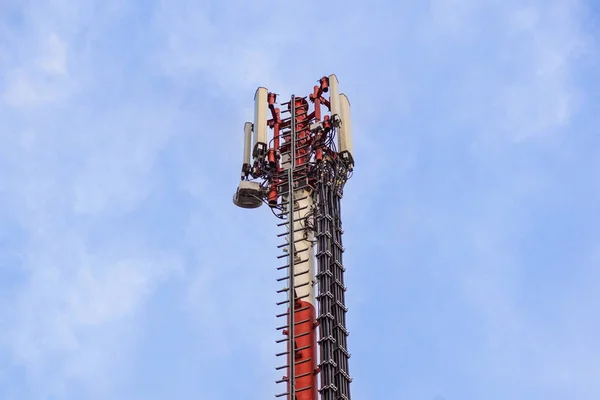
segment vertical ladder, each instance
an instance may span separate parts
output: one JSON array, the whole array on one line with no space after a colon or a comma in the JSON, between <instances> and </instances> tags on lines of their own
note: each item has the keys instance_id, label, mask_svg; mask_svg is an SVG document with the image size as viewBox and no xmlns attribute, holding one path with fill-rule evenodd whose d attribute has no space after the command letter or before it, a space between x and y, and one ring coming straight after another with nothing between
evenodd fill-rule
<instances>
[{"instance_id":1,"label":"vertical ladder","mask_svg":"<svg viewBox=\"0 0 600 400\"><path fill-rule=\"evenodd\" d=\"M276 354L277 357L286 356L286 364L276 367L277 370L287 370L287 375L275 382L286 385L286 390L276 395L277 399L285 396L289 400L316 400L317 387L315 377L316 358L315 353L315 309L305 300L310 294L297 296L298 290L312 283L306 275L310 272L308 267L301 265L312 262L305 253L311 249L306 244L305 234L308 227L309 211L306 206L300 206L309 197L297 197L298 190L296 182L307 166L297 167L299 140L296 127L296 97L292 96L290 104L290 129L282 132L282 138L287 138L289 145L281 154L285 164L286 159L288 168L283 170L279 178L284 200L282 204L287 210L279 216L286 221L277 225L287 230L277 236L285 238L285 243L278 246L285 252L277 258L287 258L287 264L281 266L276 269L287 272L285 276L277 279L278 282L287 282L287 286L277 291L288 295L286 299L278 302L277 306L285 306L287 311L277 314L277 318L286 318L286 324L279 326L276 330L281 330L285 338L276 341L286 345L286 350Z\"/></svg>"}]
</instances>

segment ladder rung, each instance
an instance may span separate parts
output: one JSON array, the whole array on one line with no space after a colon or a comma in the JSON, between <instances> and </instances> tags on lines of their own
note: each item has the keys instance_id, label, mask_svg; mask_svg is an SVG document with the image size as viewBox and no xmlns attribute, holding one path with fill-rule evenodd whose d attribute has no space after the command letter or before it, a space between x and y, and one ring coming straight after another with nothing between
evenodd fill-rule
<instances>
[{"instance_id":1,"label":"ladder rung","mask_svg":"<svg viewBox=\"0 0 600 400\"><path fill-rule=\"evenodd\" d=\"M305 248L305 249L298 250L294 253L298 254L309 250L309 248ZM289 256L289 254L284 254L277 256L277 259L281 259Z\"/></svg>"},{"instance_id":2,"label":"ladder rung","mask_svg":"<svg viewBox=\"0 0 600 400\"><path fill-rule=\"evenodd\" d=\"M308 386L303 388L297 389L294 391L297 393L311 389L312 389L312 386ZM284 392L286 393L281 393L274 396L277 398L281 397L291 394L288 392ZM286 380L282 380L281 382L287 381L287 378ZM300 377L301 376L297 376L296 379ZM276 383L281 383L279 382L278 382Z\"/></svg>"},{"instance_id":3,"label":"ladder rung","mask_svg":"<svg viewBox=\"0 0 600 400\"><path fill-rule=\"evenodd\" d=\"M308 270L304 270L306 271L299 272L293 275L296 277L304 275L308 273L310 271ZM290 278L289 276L285 276L287 277L278 278L277 281L280 282ZM309 260L305 260L301 262L302 263L306 262ZM295 266L299 265L300 263L295 263Z\"/></svg>"},{"instance_id":4,"label":"ladder rung","mask_svg":"<svg viewBox=\"0 0 600 400\"><path fill-rule=\"evenodd\" d=\"M305 350L311 347L310 345L295 349L296 353L297 352L304 350ZM280 357L288 354L288 353L287 349L286 351L278 353L275 354L276 357Z\"/></svg>"},{"instance_id":5,"label":"ladder rung","mask_svg":"<svg viewBox=\"0 0 600 400\"><path fill-rule=\"evenodd\" d=\"M278 302L277 301L276 305L281 305L289 303L289 299L284 301ZM300 300L304 298L309 297L309 294L307 294L305 295L296 297L296 300Z\"/></svg>"},{"instance_id":6,"label":"ladder rung","mask_svg":"<svg viewBox=\"0 0 600 400\"><path fill-rule=\"evenodd\" d=\"M288 236L289 234L289 232L285 232L283 233L277 234L277 237L281 237ZM294 233L297 233L302 231L306 229L306 227L302 227L295 230L294 229Z\"/></svg>"},{"instance_id":7,"label":"ladder rung","mask_svg":"<svg viewBox=\"0 0 600 400\"><path fill-rule=\"evenodd\" d=\"M301 264L305 263L309 261L307 258L306 260L298 261L299 262L294 262L294 266L297 266ZM277 270L282 270L286 268L289 268L289 265L286 264L286 265L278 267L277 266ZM283 279L282 278L278 278L277 281L281 281L282 280L290 278L288 277ZM303 274L307 272L309 271L304 271Z\"/></svg>"},{"instance_id":8,"label":"ladder rung","mask_svg":"<svg viewBox=\"0 0 600 400\"><path fill-rule=\"evenodd\" d=\"M313 332L307 331L309 332L305 332L301 334L299 334L294 336L294 339L297 339L304 336L311 334ZM276 340L277 345L278 344L283 343L289 340L289 337L285 337L287 338L281 339Z\"/></svg>"},{"instance_id":9,"label":"ladder rung","mask_svg":"<svg viewBox=\"0 0 600 400\"><path fill-rule=\"evenodd\" d=\"M294 365L296 365L296 366L304 363L309 362L313 359L309 357L309 358L304 359L300 361L295 362ZM276 367L275 369L277 370L281 370L288 367L289 365L286 364L286 365Z\"/></svg>"},{"instance_id":10,"label":"ladder rung","mask_svg":"<svg viewBox=\"0 0 600 400\"><path fill-rule=\"evenodd\" d=\"M294 285L294 289L296 289L307 286L311 284L311 282L305 282L300 284ZM288 292L290 288L288 287L284 287L284 288L277 290L276 293L279 293L277 294ZM305 273L307 272L309 271L305 271Z\"/></svg>"},{"instance_id":11,"label":"ladder rung","mask_svg":"<svg viewBox=\"0 0 600 400\"><path fill-rule=\"evenodd\" d=\"M308 372L298 375L295 377L296 379L301 378L307 376L314 375L314 372ZM277 384L284 383L284 382L288 382L289 380L287 376L285 376L281 379L274 382ZM313 386L308 386L311 387Z\"/></svg>"},{"instance_id":12,"label":"ladder rung","mask_svg":"<svg viewBox=\"0 0 600 400\"><path fill-rule=\"evenodd\" d=\"M289 245L289 241L288 243L282 244L277 246L278 250L279 249L290 246ZM306 240L306 239L302 237L302 238L296 240L295 239L293 243L296 244Z\"/></svg>"},{"instance_id":13,"label":"ladder rung","mask_svg":"<svg viewBox=\"0 0 600 400\"><path fill-rule=\"evenodd\" d=\"M295 326L300 324L305 323L310 321L310 319L304 319L306 320L296 321L294 324ZM289 324L286 325L277 327L276 330L282 330L289 327Z\"/></svg>"},{"instance_id":14,"label":"ladder rung","mask_svg":"<svg viewBox=\"0 0 600 400\"><path fill-rule=\"evenodd\" d=\"M285 221L287 222L279 223L275 226L279 227L287 225L291 224L290 223L289 221ZM308 218L310 216L303 216L305 217L301 217L294 220L294 222L299 222L303 220Z\"/></svg>"},{"instance_id":15,"label":"ladder rung","mask_svg":"<svg viewBox=\"0 0 600 400\"><path fill-rule=\"evenodd\" d=\"M296 308L295 313L299 312L304 311L310 308L311 307L303 307L298 309L297 310ZM277 318L283 317L288 315L288 314L287 310L285 313L277 314L276 317Z\"/></svg>"},{"instance_id":16,"label":"ladder rung","mask_svg":"<svg viewBox=\"0 0 600 400\"><path fill-rule=\"evenodd\" d=\"M304 363L309 362L313 359L309 357L309 358L304 359L300 361L295 362L295 365L299 365Z\"/></svg>"},{"instance_id":17,"label":"ladder rung","mask_svg":"<svg viewBox=\"0 0 600 400\"><path fill-rule=\"evenodd\" d=\"M279 218L286 217L289 213L288 211L284 211L277 215ZM303 206L305 207L301 207L294 210L294 212L297 212L302 211L308 208L308 206ZM289 224L289 222L288 222L285 224Z\"/></svg>"}]
</instances>

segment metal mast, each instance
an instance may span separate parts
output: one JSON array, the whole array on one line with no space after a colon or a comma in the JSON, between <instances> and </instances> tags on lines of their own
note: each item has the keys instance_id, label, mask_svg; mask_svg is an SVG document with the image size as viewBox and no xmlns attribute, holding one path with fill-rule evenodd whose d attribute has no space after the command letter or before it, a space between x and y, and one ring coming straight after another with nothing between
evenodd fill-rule
<instances>
[{"instance_id":1,"label":"metal mast","mask_svg":"<svg viewBox=\"0 0 600 400\"><path fill-rule=\"evenodd\" d=\"M353 169L351 137L350 105L346 96L338 93L338 81L335 75L321 78L308 97L298 97L292 94L290 101L281 104L285 109L276 108L276 95L263 88L258 88L255 97L255 122L245 124L245 142L241 181L233 201L242 208L257 208L265 201L282 222L277 225L286 229L278 235L286 241L277 247L284 252L277 258L288 261L276 269L286 274L276 279L286 285L277 292L287 296L276 304L286 308L276 316L284 320L278 328L284 337L276 342L285 345L285 350L276 355L287 360L276 370L285 370L287 374L277 381L287 388L275 397L291 400L350 400L350 381L348 361L345 296L341 216L341 201L344 186ZM267 126L273 130L273 136L267 147ZM321 106L325 106L330 114L322 116ZM250 162L252 133L254 145L252 151L253 163ZM271 118L267 120L267 110L270 110ZM309 110L309 102L313 104L313 111ZM315 275L315 246L317 270ZM328 100L323 96L329 91Z\"/></svg>"}]
</instances>

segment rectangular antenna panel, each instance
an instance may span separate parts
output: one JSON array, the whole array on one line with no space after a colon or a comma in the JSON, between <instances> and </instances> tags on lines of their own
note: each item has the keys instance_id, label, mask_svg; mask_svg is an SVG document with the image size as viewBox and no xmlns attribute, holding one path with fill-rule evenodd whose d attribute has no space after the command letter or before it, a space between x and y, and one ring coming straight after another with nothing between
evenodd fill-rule
<instances>
[{"instance_id":1,"label":"rectangular antenna panel","mask_svg":"<svg viewBox=\"0 0 600 400\"><path fill-rule=\"evenodd\" d=\"M266 154L267 142L267 113L268 107L267 100L268 90L263 87L259 87L256 91L254 99L255 103L254 124L254 142L253 157L258 158L262 158Z\"/></svg>"}]
</instances>

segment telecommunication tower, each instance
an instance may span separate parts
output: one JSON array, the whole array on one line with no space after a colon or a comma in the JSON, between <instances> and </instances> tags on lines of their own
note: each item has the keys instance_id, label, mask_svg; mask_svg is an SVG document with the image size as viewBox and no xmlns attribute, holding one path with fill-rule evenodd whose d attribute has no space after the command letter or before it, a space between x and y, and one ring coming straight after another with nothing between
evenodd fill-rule
<instances>
[{"instance_id":1,"label":"telecommunication tower","mask_svg":"<svg viewBox=\"0 0 600 400\"><path fill-rule=\"evenodd\" d=\"M262 87L256 89L254 123L246 122L244 126L244 148L241 181L232 201L241 208L256 208L266 203L281 221L277 226L286 230L278 235L285 242L277 247L283 252L277 257L283 264L276 268L282 275L276 280L286 286L276 292L287 296L276 303L283 308L276 318L283 320L278 328L284 337L276 342L286 349L275 355L286 359L277 369L286 375L276 382L286 388L275 397L291 400L350 400L350 382L348 363L346 316L342 236L342 227L340 203L345 183L351 176L354 165L351 136L350 104L346 95L338 92L338 78L333 74L320 79L310 95L303 97L292 95L289 101L280 103L281 109L277 107L277 95ZM272 130L272 137L268 139L268 130Z\"/></svg>"}]
</instances>

